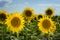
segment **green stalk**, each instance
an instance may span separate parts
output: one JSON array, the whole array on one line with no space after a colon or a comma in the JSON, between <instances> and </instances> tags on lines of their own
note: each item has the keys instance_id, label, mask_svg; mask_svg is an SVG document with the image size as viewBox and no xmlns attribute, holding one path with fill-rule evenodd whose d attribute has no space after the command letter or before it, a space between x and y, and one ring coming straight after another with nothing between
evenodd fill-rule
<instances>
[{"instance_id":1,"label":"green stalk","mask_svg":"<svg viewBox=\"0 0 60 40\"><path fill-rule=\"evenodd\" d=\"M17 33L17 39L19 40L19 33Z\"/></svg>"}]
</instances>

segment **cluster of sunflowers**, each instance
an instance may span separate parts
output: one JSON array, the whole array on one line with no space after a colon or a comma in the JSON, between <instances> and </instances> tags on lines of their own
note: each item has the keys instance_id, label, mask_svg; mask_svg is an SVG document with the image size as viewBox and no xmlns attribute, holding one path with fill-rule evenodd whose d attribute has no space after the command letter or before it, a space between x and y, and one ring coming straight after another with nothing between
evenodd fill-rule
<instances>
[{"instance_id":1,"label":"cluster of sunflowers","mask_svg":"<svg viewBox=\"0 0 60 40\"><path fill-rule=\"evenodd\" d=\"M10 30L10 32L19 34L26 26L26 25L31 25L29 24L34 22L32 21L36 22L33 24L38 25L35 27L37 27L36 31L38 28L39 32L40 32L44 34L51 34L55 32L56 28L56 22L54 20L53 22L54 10L53 8L47 8L45 12L45 14L37 14L39 15L34 14L34 10L31 8L27 7L27 9L26 7L21 15L19 12L10 13L10 15L7 11L1 10L0 11L0 24L7 24L6 30ZM31 26L33 27L35 26ZM33 29L35 28L31 28ZM28 27L29 27L30 26L28 26Z\"/></svg>"}]
</instances>

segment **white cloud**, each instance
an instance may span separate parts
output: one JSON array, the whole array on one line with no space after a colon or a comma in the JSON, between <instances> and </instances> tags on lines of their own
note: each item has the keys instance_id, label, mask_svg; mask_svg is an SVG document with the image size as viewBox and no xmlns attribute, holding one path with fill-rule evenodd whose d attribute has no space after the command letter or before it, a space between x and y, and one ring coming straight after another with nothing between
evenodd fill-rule
<instances>
[{"instance_id":1,"label":"white cloud","mask_svg":"<svg viewBox=\"0 0 60 40\"><path fill-rule=\"evenodd\" d=\"M12 0L0 0L0 2L3 1L8 2L3 6L5 7L9 7L9 3L10 4L14 1Z\"/></svg>"},{"instance_id":2,"label":"white cloud","mask_svg":"<svg viewBox=\"0 0 60 40\"><path fill-rule=\"evenodd\" d=\"M60 6L60 4L54 4L54 6Z\"/></svg>"},{"instance_id":3,"label":"white cloud","mask_svg":"<svg viewBox=\"0 0 60 40\"><path fill-rule=\"evenodd\" d=\"M37 4L37 6L60 6L60 4Z\"/></svg>"},{"instance_id":4,"label":"white cloud","mask_svg":"<svg viewBox=\"0 0 60 40\"><path fill-rule=\"evenodd\" d=\"M7 2L12 3L12 0L6 0Z\"/></svg>"},{"instance_id":5,"label":"white cloud","mask_svg":"<svg viewBox=\"0 0 60 40\"><path fill-rule=\"evenodd\" d=\"M5 1L9 3L12 3L13 0L0 0L1 1Z\"/></svg>"},{"instance_id":6,"label":"white cloud","mask_svg":"<svg viewBox=\"0 0 60 40\"><path fill-rule=\"evenodd\" d=\"M29 2L25 2L24 4L29 4Z\"/></svg>"}]
</instances>

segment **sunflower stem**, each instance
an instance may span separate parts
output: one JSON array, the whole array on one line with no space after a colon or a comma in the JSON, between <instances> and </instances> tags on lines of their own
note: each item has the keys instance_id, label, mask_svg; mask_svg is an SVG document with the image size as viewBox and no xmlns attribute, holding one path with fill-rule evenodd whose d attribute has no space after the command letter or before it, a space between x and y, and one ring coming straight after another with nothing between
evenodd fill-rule
<instances>
[{"instance_id":1,"label":"sunflower stem","mask_svg":"<svg viewBox=\"0 0 60 40\"><path fill-rule=\"evenodd\" d=\"M10 32L10 37L12 34L12 32Z\"/></svg>"},{"instance_id":2,"label":"sunflower stem","mask_svg":"<svg viewBox=\"0 0 60 40\"><path fill-rule=\"evenodd\" d=\"M19 40L19 33L17 33L17 39Z\"/></svg>"},{"instance_id":3,"label":"sunflower stem","mask_svg":"<svg viewBox=\"0 0 60 40\"><path fill-rule=\"evenodd\" d=\"M51 40L50 35L48 35L48 40Z\"/></svg>"},{"instance_id":4,"label":"sunflower stem","mask_svg":"<svg viewBox=\"0 0 60 40\"><path fill-rule=\"evenodd\" d=\"M2 40L5 40L6 38L5 39L6 35L5 36L6 32L6 29L4 28L6 28L4 24L1 25L2 29L2 33L1 31L2 35Z\"/></svg>"},{"instance_id":5,"label":"sunflower stem","mask_svg":"<svg viewBox=\"0 0 60 40\"><path fill-rule=\"evenodd\" d=\"M10 39L12 35L12 34L11 30L10 33Z\"/></svg>"}]
</instances>

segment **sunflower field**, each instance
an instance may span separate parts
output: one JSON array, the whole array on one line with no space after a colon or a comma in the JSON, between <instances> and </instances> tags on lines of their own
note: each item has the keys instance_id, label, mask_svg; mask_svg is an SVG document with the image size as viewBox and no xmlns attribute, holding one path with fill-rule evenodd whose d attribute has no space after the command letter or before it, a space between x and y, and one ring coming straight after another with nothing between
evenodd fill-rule
<instances>
[{"instance_id":1,"label":"sunflower field","mask_svg":"<svg viewBox=\"0 0 60 40\"><path fill-rule=\"evenodd\" d=\"M56 15L54 15L55 13L54 8L48 8L45 10L45 14L40 14L42 13L38 14L34 14L34 10L32 8L28 7L26 8L21 12L23 13L16 12L10 13L4 10L0 10L0 40L60 40L60 16Z\"/></svg>"}]
</instances>

